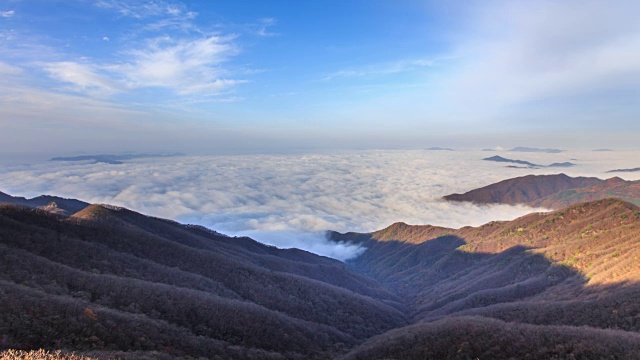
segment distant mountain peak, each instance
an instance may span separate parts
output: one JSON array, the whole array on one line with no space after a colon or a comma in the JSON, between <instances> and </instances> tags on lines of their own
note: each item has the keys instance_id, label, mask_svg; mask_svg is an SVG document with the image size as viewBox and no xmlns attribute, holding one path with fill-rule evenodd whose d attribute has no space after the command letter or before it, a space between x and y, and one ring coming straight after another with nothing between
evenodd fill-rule
<instances>
[{"instance_id":1,"label":"distant mountain peak","mask_svg":"<svg viewBox=\"0 0 640 360\"><path fill-rule=\"evenodd\" d=\"M426 150L437 151L453 151L455 150L450 148L436 147L431 147L426 149Z\"/></svg>"},{"instance_id":2,"label":"distant mountain peak","mask_svg":"<svg viewBox=\"0 0 640 360\"><path fill-rule=\"evenodd\" d=\"M570 162L554 163L547 165L541 165L532 163L527 161L510 159L497 155L483 159L481 160L497 162L514 163L528 166L529 167L571 167L577 165Z\"/></svg>"},{"instance_id":3,"label":"distant mountain peak","mask_svg":"<svg viewBox=\"0 0 640 360\"><path fill-rule=\"evenodd\" d=\"M540 167L543 165L538 165L527 161L510 159L497 155L491 157L485 158L482 160L488 161L499 162L514 163L524 165L526 165L530 167Z\"/></svg>"},{"instance_id":4,"label":"distant mountain peak","mask_svg":"<svg viewBox=\"0 0 640 360\"><path fill-rule=\"evenodd\" d=\"M586 201L593 201L613 197L636 204L640 204L640 181L632 182L616 177L605 180L583 177L572 178L563 173L555 175L529 175L505 180L461 194L453 194L444 196L444 200L457 201L465 201L481 203L525 204L530 206L557 209Z\"/></svg>"},{"instance_id":5,"label":"distant mountain peak","mask_svg":"<svg viewBox=\"0 0 640 360\"><path fill-rule=\"evenodd\" d=\"M569 162L563 162L561 163L553 163L549 165L546 166L548 167L571 167L576 165L576 164Z\"/></svg>"},{"instance_id":6,"label":"distant mountain peak","mask_svg":"<svg viewBox=\"0 0 640 360\"><path fill-rule=\"evenodd\" d=\"M87 161L91 161L94 163L101 163L110 164L114 165L123 164L123 161L141 158L147 158L170 157L183 156L186 154L178 153L169 153L165 154L135 154L113 155L108 154L90 155L86 155L67 157L55 157L50 159L50 161L66 161L70 162Z\"/></svg>"},{"instance_id":7,"label":"distant mountain peak","mask_svg":"<svg viewBox=\"0 0 640 360\"><path fill-rule=\"evenodd\" d=\"M38 208L55 213L59 215L68 216L81 210L90 204L76 199L71 199L48 195L42 195L29 199L22 197L16 197L0 192L0 202L2 202L21 205L33 208Z\"/></svg>"},{"instance_id":8,"label":"distant mountain peak","mask_svg":"<svg viewBox=\"0 0 640 360\"><path fill-rule=\"evenodd\" d=\"M636 167L638 168L620 169L618 169L607 171L607 173L626 172L640 172L640 167Z\"/></svg>"}]
</instances>

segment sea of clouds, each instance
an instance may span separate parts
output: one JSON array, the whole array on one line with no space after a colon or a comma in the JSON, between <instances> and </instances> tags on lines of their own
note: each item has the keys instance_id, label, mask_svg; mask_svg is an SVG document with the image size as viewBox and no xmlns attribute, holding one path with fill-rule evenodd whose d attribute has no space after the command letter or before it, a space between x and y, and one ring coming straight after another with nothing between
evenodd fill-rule
<instances>
[{"instance_id":1,"label":"sea of clouds","mask_svg":"<svg viewBox=\"0 0 640 360\"><path fill-rule=\"evenodd\" d=\"M47 194L80 199L92 203L106 203L125 207L149 215L173 219L185 223L199 224L229 235L247 235L261 242L284 248L295 247L343 260L356 256L365 250L353 244L336 244L325 239L325 230L366 232L380 229L398 221L414 224L429 224L457 228L468 225L475 226L494 220L509 220L531 212L545 210L519 206L452 203L439 200L443 195L464 192L505 179L530 174L551 174L563 172L571 176L621 177L631 180L640 179L640 172L607 174L606 170L640 167L639 152L564 152L560 154L471 151L385 150L283 155L193 156L131 160L119 165L70 162L42 162L30 164L0 165L0 191L16 196L30 197ZM512 169L505 164L480 160L494 155L541 164L570 161L578 165L570 168Z\"/></svg>"}]
</instances>

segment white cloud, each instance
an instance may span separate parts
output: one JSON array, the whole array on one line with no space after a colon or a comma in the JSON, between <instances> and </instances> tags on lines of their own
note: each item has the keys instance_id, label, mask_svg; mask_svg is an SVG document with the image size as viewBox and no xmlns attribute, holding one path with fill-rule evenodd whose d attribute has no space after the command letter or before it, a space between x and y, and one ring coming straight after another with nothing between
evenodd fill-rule
<instances>
[{"instance_id":1,"label":"white cloud","mask_svg":"<svg viewBox=\"0 0 640 360\"><path fill-rule=\"evenodd\" d=\"M93 96L105 96L120 92L153 87L168 89L179 95L219 95L233 87L247 81L239 79L228 78L229 74L222 64L238 52L237 46L232 43L233 37L213 36L199 38L175 39L168 36L147 40L144 47L127 51L124 58L117 63L107 64L82 63L67 61L40 63L41 68L47 72L52 79L72 85L71 90Z\"/></svg>"},{"instance_id":2,"label":"white cloud","mask_svg":"<svg viewBox=\"0 0 640 360\"><path fill-rule=\"evenodd\" d=\"M6 11L0 11L0 17L7 18L13 17L15 15L15 11L13 10L10 10Z\"/></svg>"},{"instance_id":3,"label":"white cloud","mask_svg":"<svg viewBox=\"0 0 640 360\"><path fill-rule=\"evenodd\" d=\"M526 170L506 168L504 164L482 161L487 152L379 151L361 151L328 154L282 155L210 156L134 160L122 165L55 163L50 162L15 168L0 168L0 191L22 196L34 196L44 193L76 198L95 203L107 203L127 207L147 214L200 224L231 235L250 235L260 241L282 247L296 247L343 259L362 250L345 244L337 246L323 239L323 230L370 231L380 229L398 221L416 224L430 224L457 228L468 225L478 225L494 220L508 220L534 210L523 206L479 206L472 204L443 202L437 199L446 194L466 191L508 178L525 175L564 172L572 176L587 176L612 177L604 171L616 168L637 167L638 152L567 152L560 154L521 154L519 159L540 163L571 161L580 164L574 168ZM626 178L640 177L640 173L623 174Z\"/></svg>"},{"instance_id":4,"label":"white cloud","mask_svg":"<svg viewBox=\"0 0 640 360\"><path fill-rule=\"evenodd\" d=\"M227 72L221 65L230 57L238 53L238 47L232 43L233 37L214 35L196 39L176 39L169 37L162 37L149 40L143 49L129 51L131 61L124 65L110 65L111 70L121 74L130 82L132 87L150 87L155 86L173 88L178 94L191 94L195 93L216 94L229 87L244 82L241 80L225 79Z\"/></svg>"},{"instance_id":5,"label":"white cloud","mask_svg":"<svg viewBox=\"0 0 640 360\"><path fill-rule=\"evenodd\" d=\"M186 6L179 2L171 2L159 0L100 0L95 2L95 5L101 8L108 9L112 9L118 12L123 16L131 17L140 19L144 18L162 16L170 16L177 17L193 13L186 10Z\"/></svg>"},{"instance_id":6,"label":"white cloud","mask_svg":"<svg viewBox=\"0 0 640 360\"><path fill-rule=\"evenodd\" d=\"M105 36L101 39L104 41L109 42L110 40L111 39L107 36Z\"/></svg>"}]
</instances>

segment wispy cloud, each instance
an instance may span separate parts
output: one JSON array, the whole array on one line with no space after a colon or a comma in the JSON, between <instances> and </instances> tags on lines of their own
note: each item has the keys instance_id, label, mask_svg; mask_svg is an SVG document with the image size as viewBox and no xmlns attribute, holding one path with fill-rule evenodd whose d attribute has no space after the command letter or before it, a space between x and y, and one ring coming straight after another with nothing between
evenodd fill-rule
<instances>
[{"instance_id":1,"label":"wispy cloud","mask_svg":"<svg viewBox=\"0 0 640 360\"><path fill-rule=\"evenodd\" d=\"M86 92L95 95L106 95L125 90L123 84L113 80L107 75L100 74L98 69L95 66L73 62L55 62L51 63L46 63L41 66L48 72L50 77L59 81L73 85L73 90L79 92Z\"/></svg>"},{"instance_id":2,"label":"wispy cloud","mask_svg":"<svg viewBox=\"0 0 640 360\"><path fill-rule=\"evenodd\" d=\"M327 81L336 79L353 78L362 77L381 76L421 70L435 66L437 62L432 59L405 59L396 61L376 64L354 68L341 70L326 75L323 79Z\"/></svg>"},{"instance_id":3,"label":"wispy cloud","mask_svg":"<svg viewBox=\"0 0 640 360\"><path fill-rule=\"evenodd\" d=\"M131 61L123 65L111 65L110 69L123 75L130 82L133 87L150 87L155 86L172 88L179 94L217 94L230 87L245 81L226 78L229 74L221 65L240 50L232 43L234 36L223 37L214 35L196 39L176 39L169 37L156 38L148 40L145 48L128 52Z\"/></svg>"},{"instance_id":4,"label":"wispy cloud","mask_svg":"<svg viewBox=\"0 0 640 360\"><path fill-rule=\"evenodd\" d=\"M0 62L0 75L13 75L13 76L22 74L23 70L20 68L16 66L10 65L3 62Z\"/></svg>"},{"instance_id":5,"label":"wispy cloud","mask_svg":"<svg viewBox=\"0 0 640 360\"><path fill-rule=\"evenodd\" d=\"M262 18L261 20L260 18L258 25L257 24L258 29L256 33L259 36L265 37L278 35L278 33L272 32L268 30L268 28L276 25L277 23L277 19L273 18Z\"/></svg>"},{"instance_id":6,"label":"wispy cloud","mask_svg":"<svg viewBox=\"0 0 640 360\"><path fill-rule=\"evenodd\" d=\"M148 120L149 114L129 109L123 106L106 101L73 94L36 89L16 82L7 75L6 80L0 77L0 116L4 119L9 119L13 121L0 122L0 125L11 125L15 128L21 128L27 134L35 140L35 128L45 128L56 123L60 129L89 124L100 126L122 126L133 119ZM5 144L13 143L16 148L20 142L19 138L4 139ZM38 127L33 125L35 118L39 123ZM23 74L23 70L17 70Z\"/></svg>"},{"instance_id":7,"label":"wispy cloud","mask_svg":"<svg viewBox=\"0 0 640 360\"><path fill-rule=\"evenodd\" d=\"M195 97L207 97L225 95L232 88L247 81L239 78L226 65L229 60L240 53L237 36L208 32L198 28L193 21L197 15L180 2L100 0L94 3L98 7L117 12L121 15L142 20L134 28L140 31L132 31L127 37L118 39L118 48L109 59L95 60L87 55L79 62L76 55L67 55L60 51L56 51L55 61L44 62L38 58L42 52L36 51L37 41L27 41L20 47L9 50L6 55L16 58L23 58L23 62L44 72L51 79L60 83L56 90L69 91L91 97L97 96L102 98L125 92L134 94L137 89L153 88L165 90L172 94L181 96L187 101L193 101ZM180 27L183 31L168 33L164 31L168 27ZM103 42L111 42L111 37L103 36ZM33 43L30 47L35 50L29 51L28 43Z\"/></svg>"},{"instance_id":8,"label":"wispy cloud","mask_svg":"<svg viewBox=\"0 0 640 360\"><path fill-rule=\"evenodd\" d=\"M178 17L187 16L191 17L195 16L195 13L187 10L186 6L182 3L178 2L171 2L159 0L99 0L94 3L98 7L106 9L112 9L124 16L140 19L161 16L167 16Z\"/></svg>"},{"instance_id":9,"label":"wispy cloud","mask_svg":"<svg viewBox=\"0 0 640 360\"><path fill-rule=\"evenodd\" d=\"M5 11L0 11L0 17L7 18L13 17L15 15L15 11L13 10L9 10Z\"/></svg>"}]
</instances>

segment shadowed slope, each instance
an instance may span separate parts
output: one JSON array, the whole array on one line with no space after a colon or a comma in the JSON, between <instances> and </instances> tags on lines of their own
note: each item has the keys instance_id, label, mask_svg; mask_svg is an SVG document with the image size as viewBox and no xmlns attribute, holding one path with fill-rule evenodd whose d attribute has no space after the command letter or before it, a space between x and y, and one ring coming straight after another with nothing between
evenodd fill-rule
<instances>
[{"instance_id":1,"label":"shadowed slope","mask_svg":"<svg viewBox=\"0 0 640 360\"><path fill-rule=\"evenodd\" d=\"M548 301L586 299L598 292L597 286L640 281L640 264L635 260L640 254L640 207L618 200L608 199L578 205L550 213L531 214L509 222L494 222L478 227L465 227L457 230L428 226L411 226L400 223L371 234L332 234L335 240L359 242L369 248L365 253L351 262L354 267L380 280L409 300L416 319L436 318L465 310L528 300ZM640 311L640 305L633 311Z\"/></svg>"},{"instance_id":2,"label":"shadowed slope","mask_svg":"<svg viewBox=\"0 0 640 360\"><path fill-rule=\"evenodd\" d=\"M428 226L412 226L400 223L370 234L332 234L335 240L360 242L368 247L366 253L350 262L356 269L379 279L408 300L417 324L394 330L369 340L349 354L345 359L421 359L425 358L446 359L488 358L497 359L526 358L637 358L640 350L640 304L637 300L640 294L640 207L619 200L607 199L577 205L550 213L531 214L512 221L491 223L478 227L465 227L457 230ZM617 332L599 330L594 328L625 330Z\"/></svg>"},{"instance_id":3,"label":"shadowed slope","mask_svg":"<svg viewBox=\"0 0 640 360\"><path fill-rule=\"evenodd\" d=\"M80 350L96 349L161 351L176 355L205 356L216 354L231 358L328 358L371 336L406 323L401 302L373 280L350 272L341 262L300 251L282 250L260 244L248 238L230 238L201 228L182 225L166 220L152 218L121 208L93 205L68 218L62 218L40 210L2 204L0 211L0 303L5 304L0 311L0 331L6 346L25 348L53 347Z\"/></svg>"}]
</instances>

